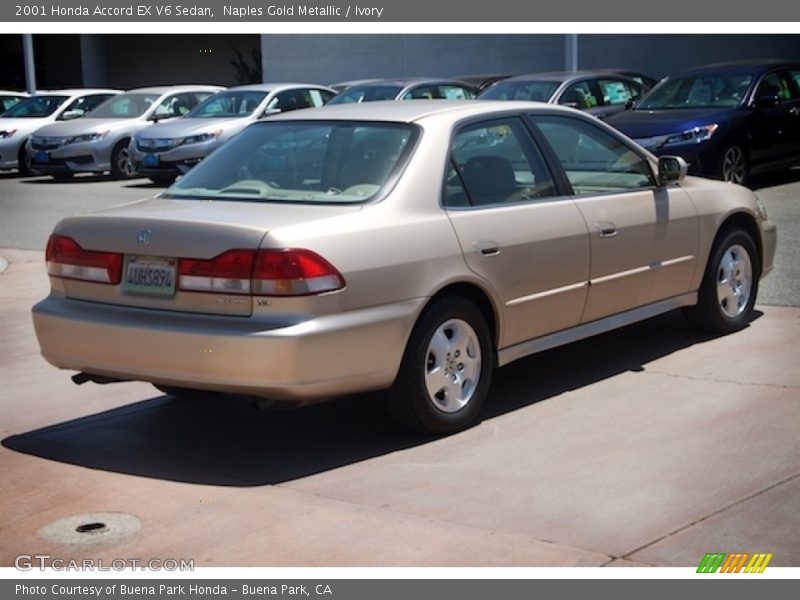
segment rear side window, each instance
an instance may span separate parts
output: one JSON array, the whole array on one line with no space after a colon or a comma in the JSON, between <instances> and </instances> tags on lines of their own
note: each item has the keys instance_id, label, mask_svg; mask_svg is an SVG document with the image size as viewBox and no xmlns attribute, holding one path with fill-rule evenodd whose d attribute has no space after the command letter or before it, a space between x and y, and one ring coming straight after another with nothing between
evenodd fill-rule
<instances>
[{"instance_id":1,"label":"rear side window","mask_svg":"<svg viewBox=\"0 0 800 600\"><path fill-rule=\"evenodd\" d=\"M765 76L758 86L757 97L765 97L763 96L775 97L782 101L794 99L793 91L788 77L783 73L773 72Z\"/></svg>"},{"instance_id":2,"label":"rear side window","mask_svg":"<svg viewBox=\"0 0 800 600\"><path fill-rule=\"evenodd\" d=\"M451 163L445 182L444 205L448 207L483 206L525 201L556 195L556 188L542 157L519 119L513 118L494 120L465 127L456 134L451 149Z\"/></svg>"},{"instance_id":3,"label":"rear side window","mask_svg":"<svg viewBox=\"0 0 800 600\"><path fill-rule=\"evenodd\" d=\"M592 89L590 81L583 81L574 84L567 88L561 96L559 100L559 104L572 106L579 109L587 109L592 108L600 104L597 97Z\"/></svg>"},{"instance_id":4,"label":"rear side window","mask_svg":"<svg viewBox=\"0 0 800 600\"><path fill-rule=\"evenodd\" d=\"M534 115L533 119L551 147L566 173L574 192L578 195L630 191L655 186L651 168L648 161L620 140L606 131L585 120L567 117L543 115Z\"/></svg>"}]
</instances>

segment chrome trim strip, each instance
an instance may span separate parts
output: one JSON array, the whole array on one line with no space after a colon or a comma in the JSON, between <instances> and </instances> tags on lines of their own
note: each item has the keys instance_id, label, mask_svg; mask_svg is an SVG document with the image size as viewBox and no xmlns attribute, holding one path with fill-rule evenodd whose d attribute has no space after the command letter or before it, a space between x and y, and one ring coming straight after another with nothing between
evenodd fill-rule
<instances>
[{"instance_id":1,"label":"chrome trim strip","mask_svg":"<svg viewBox=\"0 0 800 600\"><path fill-rule=\"evenodd\" d=\"M590 283L587 281L582 282L548 290L510 300L506 304L507 307L512 307L517 305L567 292L578 290L587 287Z\"/></svg>"},{"instance_id":2,"label":"chrome trim strip","mask_svg":"<svg viewBox=\"0 0 800 600\"><path fill-rule=\"evenodd\" d=\"M590 280L592 285L605 283L617 280L622 278L647 272L662 268L676 265L685 262L691 261L695 259L695 255L689 255L651 264L625 271L616 273Z\"/></svg>"},{"instance_id":3,"label":"chrome trim strip","mask_svg":"<svg viewBox=\"0 0 800 600\"><path fill-rule=\"evenodd\" d=\"M677 308L697 304L698 292L691 292L628 311L531 340L498 351L498 366L502 366L521 358L543 351L609 331L668 312Z\"/></svg>"},{"instance_id":4,"label":"chrome trim strip","mask_svg":"<svg viewBox=\"0 0 800 600\"><path fill-rule=\"evenodd\" d=\"M696 257L693 255L684 256L664 261L661 264L662 267L666 267L671 266L678 264L695 260Z\"/></svg>"},{"instance_id":5,"label":"chrome trim strip","mask_svg":"<svg viewBox=\"0 0 800 600\"><path fill-rule=\"evenodd\" d=\"M653 269L654 265L645 265L647 266L640 267L626 271L614 273L606 276L596 278L591 280L591 285L595 285L615 281L630 276L647 272Z\"/></svg>"}]
</instances>

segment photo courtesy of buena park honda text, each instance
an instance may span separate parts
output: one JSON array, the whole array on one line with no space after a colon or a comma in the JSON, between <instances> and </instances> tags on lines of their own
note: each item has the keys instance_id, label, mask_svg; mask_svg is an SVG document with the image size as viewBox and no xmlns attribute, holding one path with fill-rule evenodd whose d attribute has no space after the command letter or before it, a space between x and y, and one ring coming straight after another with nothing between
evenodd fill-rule
<instances>
[{"instance_id":1,"label":"photo courtesy of buena park honda text","mask_svg":"<svg viewBox=\"0 0 800 600\"><path fill-rule=\"evenodd\" d=\"M800 58L800 8L773 0L719 4L676 0L668 6L615 0L611 3L350 2L15 0L0 12L0 597L33 600L219 598L373 600L558 596L786 598L800 578Z\"/></svg>"}]
</instances>

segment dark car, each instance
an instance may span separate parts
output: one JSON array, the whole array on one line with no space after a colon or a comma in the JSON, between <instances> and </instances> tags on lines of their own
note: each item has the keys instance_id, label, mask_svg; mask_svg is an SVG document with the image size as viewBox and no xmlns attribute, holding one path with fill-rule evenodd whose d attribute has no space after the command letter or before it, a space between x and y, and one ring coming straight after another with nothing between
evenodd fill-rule
<instances>
[{"instance_id":1,"label":"dark car","mask_svg":"<svg viewBox=\"0 0 800 600\"><path fill-rule=\"evenodd\" d=\"M648 90L653 87L657 84L659 80L650 76L637 71L633 71L625 69L613 69L614 71L627 76L635 80L640 83Z\"/></svg>"},{"instance_id":2,"label":"dark car","mask_svg":"<svg viewBox=\"0 0 800 600\"><path fill-rule=\"evenodd\" d=\"M531 100L563 105L584 110L599 118L605 118L613 114L624 110L643 95L647 88L641 83L625 75L612 71L590 71L558 72L548 72L517 76L503 80L489 87L479 95L479 99L494 100Z\"/></svg>"},{"instance_id":3,"label":"dark car","mask_svg":"<svg viewBox=\"0 0 800 600\"><path fill-rule=\"evenodd\" d=\"M472 74L455 76L454 79L470 84L480 92L499 81L507 79L512 76L507 74L487 73L481 74Z\"/></svg>"},{"instance_id":4,"label":"dark car","mask_svg":"<svg viewBox=\"0 0 800 600\"><path fill-rule=\"evenodd\" d=\"M752 174L800 163L800 65L781 61L748 61L712 65L692 69L664 79L643 98L635 108L610 118L609 123L657 155L680 155L689 163L689 172L742 184Z\"/></svg>"},{"instance_id":5,"label":"dark car","mask_svg":"<svg viewBox=\"0 0 800 600\"><path fill-rule=\"evenodd\" d=\"M361 84L353 85L347 88L330 101L330 105L386 100L443 99L456 100L473 99L477 94L477 90L465 82L449 79L425 78L411 78L407 79L380 79Z\"/></svg>"}]
</instances>

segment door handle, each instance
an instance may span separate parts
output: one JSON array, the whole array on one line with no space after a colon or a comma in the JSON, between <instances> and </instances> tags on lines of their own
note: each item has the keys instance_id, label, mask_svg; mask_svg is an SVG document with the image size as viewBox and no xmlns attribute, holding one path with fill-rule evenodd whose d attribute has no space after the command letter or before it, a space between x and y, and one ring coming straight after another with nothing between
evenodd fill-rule
<instances>
[{"instance_id":1,"label":"door handle","mask_svg":"<svg viewBox=\"0 0 800 600\"><path fill-rule=\"evenodd\" d=\"M479 251L481 255L489 257L490 256L495 256L500 254L500 245L496 241L490 240L479 240L474 243L475 249Z\"/></svg>"},{"instance_id":2,"label":"door handle","mask_svg":"<svg viewBox=\"0 0 800 600\"><path fill-rule=\"evenodd\" d=\"M606 238L615 237L617 233L616 225L612 222L599 222L594 225L598 231L601 238Z\"/></svg>"}]
</instances>

